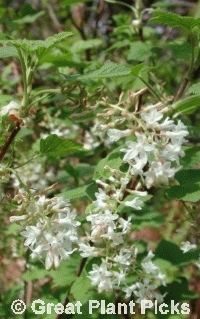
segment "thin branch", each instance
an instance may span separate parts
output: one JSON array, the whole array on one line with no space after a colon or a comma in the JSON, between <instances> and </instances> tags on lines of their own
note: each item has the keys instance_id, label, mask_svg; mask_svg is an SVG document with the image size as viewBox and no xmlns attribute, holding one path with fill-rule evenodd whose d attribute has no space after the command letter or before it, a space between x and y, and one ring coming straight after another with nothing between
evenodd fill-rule
<instances>
[{"instance_id":1,"label":"thin branch","mask_svg":"<svg viewBox=\"0 0 200 319\"><path fill-rule=\"evenodd\" d=\"M13 141L17 134L20 130L21 129L20 124L21 123L17 122L15 127L8 138L7 138L5 143L1 149L0 152L0 162L3 159L10 145Z\"/></svg>"},{"instance_id":2,"label":"thin branch","mask_svg":"<svg viewBox=\"0 0 200 319\"><path fill-rule=\"evenodd\" d=\"M72 14L70 12L69 14L69 18L70 18L72 23L74 26L78 31L83 41L84 39L84 41L87 40L86 33L85 35L84 28L79 26L76 22ZM86 61L90 61L91 59L91 51L90 49L86 49L85 51L85 55Z\"/></svg>"},{"instance_id":3,"label":"thin branch","mask_svg":"<svg viewBox=\"0 0 200 319\"><path fill-rule=\"evenodd\" d=\"M189 79L188 78L184 78L183 81L180 86L176 94L173 102L175 103L176 102L181 98L184 93L188 83L189 83Z\"/></svg>"},{"instance_id":4,"label":"thin branch","mask_svg":"<svg viewBox=\"0 0 200 319\"><path fill-rule=\"evenodd\" d=\"M58 33L63 31L63 28L58 19L54 11L54 9L52 5L51 4L47 4L47 7L49 15L53 23L53 26L54 28Z\"/></svg>"}]
</instances>

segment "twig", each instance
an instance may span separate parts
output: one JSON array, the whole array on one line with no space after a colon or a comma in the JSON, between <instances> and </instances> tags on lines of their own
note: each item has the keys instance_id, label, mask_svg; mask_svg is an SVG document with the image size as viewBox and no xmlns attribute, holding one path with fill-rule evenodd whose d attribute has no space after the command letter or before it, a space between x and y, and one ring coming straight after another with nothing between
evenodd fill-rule
<instances>
[{"instance_id":1,"label":"twig","mask_svg":"<svg viewBox=\"0 0 200 319\"><path fill-rule=\"evenodd\" d=\"M184 92L189 81L189 80L188 78L184 78L182 83L181 84L181 85L178 90L176 94L174 99L174 103L180 99L184 93Z\"/></svg>"},{"instance_id":2,"label":"twig","mask_svg":"<svg viewBox=\"0 0 200 319\"><path fill-rule=\"evenodd\" d=\"M78 25L73 17L73 16L70 12L69 14L69 18L70 18L72 23L74 26L78 31L79 32L82 39L82 40L86 41L84 40L87 40L86 34L85 33L83 27L81 27ZM91 52L90 52L91 50L90 49L86 49L85 51L85 55L86 61L90 61L91 59Z\"/></svg>"},{"instance_id":3,"label":"twig","mask_svg":"<svg viewBox=\"0 0 200 319\"><path fill-rule=\"evenodd\" d=\"M58 33L63 31L61 30L63 29L62 26L59 21L54 11L54 9L52 5L51 4L47 4L47 8L49 13L49 15L53 23L54 28Z\"/></svg>"},{"instance_id":4,"label":"twig","mask_svg":"<svg viewBox=\"0 0 200 319\"><path fill-rule=\"evenodd\" d=\"M21 123L17 122L15 127L8 138L7 139L5 143L1 149L0 152L0 162L3 159L10 145L13 141L15 137L20 130L21 129L20 124Z\"/></svg>"}]
</instances>

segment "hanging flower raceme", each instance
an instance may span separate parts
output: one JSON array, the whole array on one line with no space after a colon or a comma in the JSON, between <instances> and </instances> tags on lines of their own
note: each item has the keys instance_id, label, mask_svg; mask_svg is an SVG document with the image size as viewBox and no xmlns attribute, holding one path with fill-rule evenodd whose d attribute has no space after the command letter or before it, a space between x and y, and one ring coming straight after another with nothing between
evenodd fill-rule
<instances>
[{"instance_id":1,"label":"hanging flower raceme","mask_svg":"<svg viewBox=\"0 0 200 319\"><path fill-rule=\"evenodd\" d=\"M179 164L179 158L185 155L181 145L187 140L183 138L189 134L185 125L179 120L177 124L167 118L162 123L163 114L154 107L152 106L149 112L141 112L140 116L142 121L141 126L145 128L145 132L136 132L137 142L127 141L125 144L126 147L121 149L121 152L125 153L123 161L128 163L131 168L131 173L133 177L139 175L143 180L145 185L148 189L153 186L158 187L162 185L169 185L169 180L173 178L175 174L181 167Z\"/></svg>"},{"instance_id":2,"label":"hanging flower raceme","mask_svg":"<svg viewBox=\"0 0 200 319\"><path fill-rule=\"evenodd\" d=\"M32 250L31 257L42 259L45 257L45 265L46 269L55 268L59 267L61 260L68 260L70 256L76 249L74 246L78 241L77 227L81 224L76 219L76 213L70 209L70 205L69 201L65 201L60 197L53 197L52 199L48 199L43 195L39 197L34 197L28 200L27 196L17 210L24 214L20 216L13 216L9 219L12 221L23 221L24 229L20 234L26 239L24 245L30 248Z\"/></svg>"},{"instance_id":3,"label":"hanging flower raceme","mask_svg":"<svg viewBox=\"0 0 200 319\"><path fill-rule=\"evenodd\" d=\"M120 207L131 208L135 211L140 211L148 194L147 190L153 187L167 186L173 178L176 172L180 169L179 160L184 154L182 146L188 133L187 129L181 121L175 122L162 114L155 106L152 105L141 111L139 116L133 115L121 109L121 119L119 112L120 106L116 107L116 116L119 122L124 123L126 119L129 129L123 130L112 128L107 125L108 130L107 133L110 143L117 142L122 138L126 137L127 141L120 151L124 153L120 169L104 166L106 173L104 178L95 181L102 187L95 194L96 198L86 211L90 214L85 219L91 224L90 231L79 246L80 251L82 256L93 257L97 256L101 258L101 264L93 264L88 277L91 279L92 285L97 286L99 292L104 291L120 290L124 291L126 299L134 295L138 303L143 299L156 299L161 302L164 298L158 291L159 285L165 285L165 274L162 273L157 265L152 262L154 255L151 251L142 261L137 261L137 247L130 242L130 235L134 218L129 217L125 218L120 217ZM127 277L138 275L141 279L133 284L127 283ZM132 120L133 129L131 130L130 117ZM123 164L126 165L126 169L121 169ZM113 108L115 112L115 106L112 105Z\"/></svg>"}]
</instances>

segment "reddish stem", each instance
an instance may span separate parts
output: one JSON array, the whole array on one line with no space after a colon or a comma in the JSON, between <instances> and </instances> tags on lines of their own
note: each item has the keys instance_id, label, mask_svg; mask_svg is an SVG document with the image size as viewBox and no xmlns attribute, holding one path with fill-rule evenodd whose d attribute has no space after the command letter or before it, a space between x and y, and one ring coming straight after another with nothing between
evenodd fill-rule
<instances>
[{"instance_id":1,"label":"reddish stem","mask_svg":"<svg viewBox=\"0 0 200 319\"><path fill-rule=\"evenodd\" d=\"M0 162L3 159L10 145L13 141L15 137L20 130L21 129L20 124L21 123L17 122L15 127L11 133L6 140L5 144L3 146L0 151Z\"/></svg>"}]
</instances>

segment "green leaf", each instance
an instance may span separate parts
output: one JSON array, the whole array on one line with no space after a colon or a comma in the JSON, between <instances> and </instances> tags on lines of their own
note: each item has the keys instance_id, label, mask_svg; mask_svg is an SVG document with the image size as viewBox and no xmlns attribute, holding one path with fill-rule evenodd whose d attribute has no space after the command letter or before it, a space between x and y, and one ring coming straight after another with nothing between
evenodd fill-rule
<instances>
[{"instance_id":1,"label":"green leaf","mask_svg":"<svg viewBox=\"0 0 200 319\"><path fill-rule=\"evenodd\" d=\"M61 3L62 6L67 6L65 7L70 6L76 3L80 3L81 2L82 3L88 1L86 0L62 0Z\"/></svg>"},{"instance_id":2,"label":"green leaf","mask_svg":"<svg viewBox=\"0 0 200 319\"><path fill-rule=\"evenodd\" d=\"M179 116L181 114L191 114L195 112L200 106L200 94L198 94L194 96L190 96L178 101L179 102L174 103L171 107L171 114L175 117Z\"/></svg>"},{"instance_id":3,"label":"green leaf","mask_svg":"<svg viewBox=\"0 0 200 319\"><path fill-rule=\"evenodd\" d=\"M120 64L115 63L108 61L101 67L101 68L95 71L90 72L86 74L80 75L82 74L70 75L63 75L67 81L78 81L93 80L97 80L103 78L110 78L124 76L130 74L131 70L128 68Z\"/></svg>"},{"instance_id":4,"label":"green leaf","mask_svg":"<svg viewBox=\"0 0 200 319\"><path fill-rule=\"evenodd\" d=\"M181 160L180 164L184 166L184 167L191 168L195 168L200 162L200 146L193 146L195 147L190 147L185 150L185 155Z\"/></svg>"},{"instance_id":5,"label":"green leaf","mask_svg":"<svg viewBox=\"0 0 200 319\"><path fill-rule=\"evenodd\" d=\"M109 171L110 170L105 169L105 165L117 170L119 169L122 163L123 154L119 150L123 147L121 146L114 150L105 158L101 160L100 161L97 165L94 172L93 178L94 180L103 178L107 178L114 174Z\"/></svg>"},{"instance_id":6,"label":"green leaf","mask_svg":"<svg viewBox=\"0 0 200 319\"><path fill-rule=\"evenodd\" d=\"M152 18L148 21L150 22L167 25L173 28L183 28L188 30L191 31L194 27L199 26L200 22L200 18L196 19L192 17L184 17L174 13L170 12L163 11L159 10L155 10L153 13L155 17Z\"/></svg>"},{"instance_id":7,"label":"green leaf","mask_svg":"<svg viewBox=\"0 0 200 319\"><path fill-rule=\"evenodd\" d=\"M146 64L145 63L141 63L131 68L131 75L135 76L139 76L140 75L140 71L146 67Z\"/></svg>"},{"instance_id":8,"label":"green leaf","mask_svg":"<svg viewBox=\"0 0 200 319\"><path fill-rule=\"evenodd\" d=\"M170 264L182 266L198 260L199 259L200 249L200 248L191 250L191 251L184 253L183 252L177 245L169 241L163 240L159 243L159 244L155 252L155 257L157 258L161 258L170 262L172 263Z\"/></svg>"},{"instance_id":9,"label":"green leaf","mask_svg":"<svg viewBox=\"0 0 200 319\"><path fill-rule=\"evenodd\" d=\"M40 155L44 155L56 157L60 156L62 157L75 152L83 150L82 149L82 145L78 143L74 142L70 140L58 137L56 134L52 134L46 138L40 140Z\"/></svg>"},{"instance_id":10,"label":"green leaf","mask_svg":"<svg viewBox=\"0 0 200 319\"><path fill-rule=\"evenodd\" d=\"M1 104L0 108L6 104L10 103L11 101L11 95L5 94L0 94L0 106Z\"/></svg>"},{"instance_id":11,"label":"green leaf","mask_svg":"<svg viewBox=\"0 0 200 319\"><path fill-rule=\"evenodd\" d=\"M77 165L76 168L76 169L79 173L79 178L84 178L85 176L92 175L94 172L94 167L89 164L85 163L81 163Z\"/></svg>"},{"instance_id":12,"label":"green leaf","mask_svg":"<svg viewBox=\"0 0 200 319\"><path fill-rule=\"evenodd\" d=\"M190 87L187 92L189 94L199 94L200 92L200 82L198 82L194 84L190 86Z\"/></svg>"},{"instance_id":13,"label":"green leaf","mask_svg":"<svg viewBox=\"0 0 200 319\"><path fill-rule=\"evenodd\" d=\"M78 277L74 283L71 288L71 293L75 299L76 300L81 300L81 302L88 301L88 299L87 295L91 287L91 282L89 278L87 276L85 272L83 272L80 277ZM81 290L80 288L81 286Z\"/></svg>"},{"instance_id":14,"label":"green leaf","mask_svg":"<svg viewBox=\"0 0 200 319\"><path fill-rule=\"evenodd\" d=\"M45 63L45 62L54 64L57 67L63 67L67 66L71 68L72 66L72 68L76 67L82 69L86 67L88 63L84 61L80 62L77 62L73 61L73 58L71 53L64 54L60 54L57 52L48 52L48 53L44 55L45 56L40 59L41 63Z\"/></svg>"},{"instance_id":15,"label":"green leaf","mask_svg":"<svg viewBox=\"0 0 200 319\"><path fill-rule=\"evenodd\" d=\"M28 282L29 281L31 281L37 279L46 278L44 277L49 276L49 272L46 270L42 264L36 264L36 265L31 267L31 269L27 269L25 273L24 273L22 277L23 279L24 280Z\"/></svg>"},{"instance_id":16,"label":"green leaf","mask_svg":"<svg viewBox=\"0 0 200 319\"><path fill-rule=\"evenodd\" d=\"M168 2L157 1L157 2L152 4L152 7L158 8L162 8L175 7L180 5L180 3L176 3Z\"/></svg>"},{"instance_id":17,"label":"green leaf","mask_svg":"<svg viewBox=\"0 0 200 319\"><path fill-rule=\"evenodd\" d=\"M62 262L59 268L60 269L53 270L53 269L48 272L49 274L49 276L51 276L53 280L53 283L52 288L59 287L63 287L69 285L77 278L76 275L76 270L79 266L81 259L80 254L76 252L75 252L69 260L65 261Z\"/></svg>"},{"instance_id":18,"label":"green leaf","mask_svg":"<svg viewBox=\"0 0 200 319\"><path fill-rule=\"evenodd\" d=\"M98 188L95 182L91 182L93 183L86 184L82 186L74 188L75 189L64 190L62 191L62 195L67 198L71 200L78 199L86 199L84 198L94 199L94 193L98 191Z\"/></svg>"},{"instance_id":19,"label":"green leaf","mask_svg":"<svg viewBox=\"0 0 200 319\"><path fill-rule=\"evenodd\" d=\"M174 59L180 60L184 60L188 61L190 58L192 53L192 49L191 45L187 42L182 40L178 40L176 41L172 41L174 42L167 43L167 47L172 51L172 55Z\"/></svg>"},{"instance_id":20,"label":"green leaf","mask_svg":"<svg viewBox=\"0 0 200 319\"><path fill-rule=\"evenodd\" d=\"M72 53L76 53L84 51L88 49L96 48L103 44L102 40L98 39L91 39L89 40L80 40L74 43L71 48L70 50Z\"/></svg>"},{"instance_id":21,"label":"green leaf","mask_svg":"<svg viewBox=\"0 0 200 319\"><path fill-rule=\"evenodd\" d=\"M0 41L5 40L7 40L11 38L6 34L2 32L0 32ZM1 11L0 13L1 15ZM0 8L0 10L1 10L1 9Z\"/></svg>"},{"instance_id":22,"label":"green leaf","mask_svg":"<svg viewBox=\"0 0 200 319\"><path fill-rule=\"evenodd\" d=\"M22 25L26 23L31 24L32 24L39 18L44 15L45 12L43 11L39 11L41 12L38 12L34 14L26 15L20 19L14 20L14 22L20 25Z\"/></svg>"},{"instance_id":23,"label":"green leaf","mask_svg":"<svg viewBox=\"0 0 200 319\"><path fill-rule=\"evenodd\" d=\"M18 53L15 47L13 46L9 46L5 47L0 47L0 58L16 57L18 56Z\"/></svg>"},{"instance_id":24,"label":"green leaf","mask_svg":"<svg viewBox=\"0 0 200 319\"><path fill-rule=\"evenodd\" d=\"M186 170L182 170L176 173L175 176L180 185L174 186L171 187L167 192L167 196L171 199L177 199L185 201L196 202L200 200L200 170L193 169L190 169Z\"/></svg>"},{"instance_id":25,"label":"green leaf","mask_svg":"<svg viewBox=\"0 0 200 319\"><path fill-rule=\"evenodd\" d=\"M147 209L146 207L141 210L137 211L132 208L127 206L127 207L120 205L119 206L116 212L122 214L124 213L128 215L128 216L132 216L133 226L134 226L134 230L139 230L146 226L155 227L159 227L159 226L164 224L165 220L165 216L161 215L159 212L153 211L149 211L148 207Z\"/></svg>"},{"instance_id":26,"label":"green leaf","mask_svg":"<svg viewBox=\"0 0 200 319\"><path fill-rule=\"evenodd\" d=\"M45 40L29 40L25 39L15 40L10 40L6 41L7 44L16 47L16 48L26 52L29 55L33 55L31 54L36 53L39 59L40 58L45 54L53 47L60 42L64 40L69 36L73 34L70 32L62 32L60 33L53 35L55 36L50 37Z\"/></svg>"},{"instance_id":27,"label":"green leaf","mask_svg":"<svg viewBox=\"0 0 200 319\"><path fill-rule=\"evenodd\" d=\"M143 61L150 57L152 55L152 51L151 51L153 47L152 44L146 42L136 41L131 45L129 52L128 50L127 59L130 61Z\"/></svg>"},{"instance_id":28,"label":"green leaf","mask_svg":"<svg viewBox=\"0 0 200 319\"><path fill-rule=\"evenodd\" d=\"M177 302L179 306L181 301L185 301L189 299L192 299L197 298L198 295L193 292L189 289L189 285L187 279L183 277L179 277L171 283L166 285L164 288L164 286L160 287L160 290L161 294L165 296L164 298L164 302L171 306L171 305L173 301L175 305ZM157 318L162 319L165 316L161 315ZM174 314L172 317L170 316L169 318L174 318ZM176 318L181 318L180 315ZM179 307L178 306L180 312L180 305Z\"/></svg>"}]
</instances>

